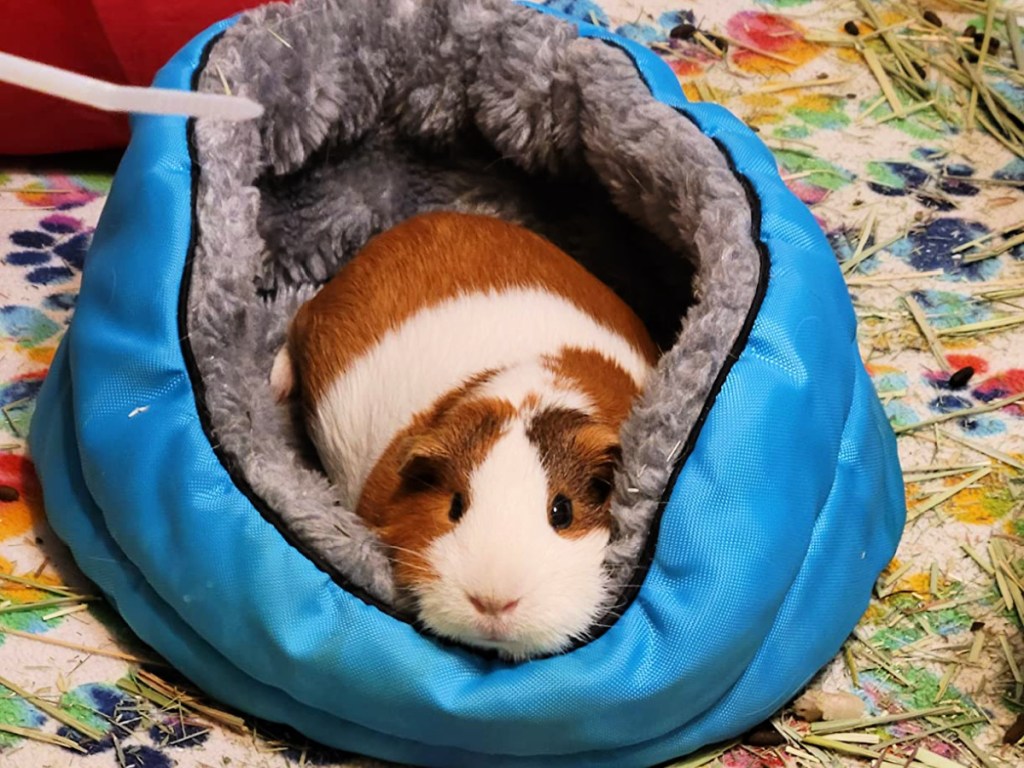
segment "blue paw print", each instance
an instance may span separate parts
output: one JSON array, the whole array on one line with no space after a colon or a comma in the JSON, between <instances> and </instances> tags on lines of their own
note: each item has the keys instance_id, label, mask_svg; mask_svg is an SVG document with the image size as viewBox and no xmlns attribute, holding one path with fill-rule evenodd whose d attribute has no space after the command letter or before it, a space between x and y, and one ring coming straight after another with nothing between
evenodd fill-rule
<instances>
[{"instance_id":1,"label":"blue paw print","mask_svg":"<svg viewBox=\"0 0 1024 768\"><path fill-rule=\"evenodd\" d=\"M149 735L153 743L161 747L190 748L202 745L209 737L209 727L177 717L173 717L164 720L161 724L152 726L149 731Z\"/></svg>"},{"instance_id":2,"label":"blue paw print","mask_svg":"<svg viewBox=\"0 0 1024 768\"><path fill-rule=\"evenodd\" d=\"M906 237L891 246L890 253L922 272L941 268L948 276L965 278L973 281L993 278L1001 267L997 258L964 264L954 250L959 246L967 243L987 233L988 229L983 224L954 217L936 219L918 228L911 230Z\"/></svg>"},{"instance_id":3,"label":"blue paw print","mask_svg":"<svg viewBox=\"0 0 1024 768\"><path fill-rule=\"evenodd\" d=\"M117 688L105 684L89 683L78 687L68 693L63 703L79 707L86 713L82 719L102 732L103 736L98 742L87 738L66 726L58 727L57 734L74 742L88 755L117 750L119 754L119 764L128 768L170 768L177 763L163 750L168 749L187 749L202 745L208 739L208 728L172 715L161 719L158 724L143 728L146 723L156 723L151 714L146 720L140 711L140 702ZM148 737L150 744L137 743Z\"/></svg>"},{"instance_id":4,"label":"blue paw print","mask_svg":"<svg viewBox=\"0 0 1024 768\"><path fill-rule=\"evenodd\" d=\"M25 278L29 283L43 287L55 287L71 282L83 267L93 230L85 226L79 219L63 214L53 214L40 221L38 229L15 231L9 235L9 240L15 249L8 252L3 259L5 263L26 269ZM74 307L75 296L67 291L60 291L47 296L43 302L43 308L64 313Z\"/></svg>"}]
</instances>

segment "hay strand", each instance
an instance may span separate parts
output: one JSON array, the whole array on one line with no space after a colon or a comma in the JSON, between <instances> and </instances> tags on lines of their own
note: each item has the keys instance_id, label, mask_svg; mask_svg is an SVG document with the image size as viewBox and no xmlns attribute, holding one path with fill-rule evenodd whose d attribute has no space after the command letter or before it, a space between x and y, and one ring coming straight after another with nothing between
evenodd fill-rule
<instances>
[{"instance_id":1,"label":"hay strand","mask_svg":"<svg viewBox=\"0 0 1024 768\"><path fill-rule=\"evenodd\" d=\"M1024 70L1024 47L1022 47L1020 31L1017 16L1015 11L1011 10L1006 12L1005 21L1005 27L1007 32L1008 40L1013 56L1015 65L1018 70Z\"/></svg>"},{"instance_id":2,"label":"hay strand","mask_svg":"<svg viewBox=\"0 0 1024 768\"><path fill-rule=\"evenodd\" d=\"M917 301L909 294L903 297L905 303L908 308L915 323L919 329L934 357L942 370L951 371L952 367L949 363L945 353L935 331L928 322L923 309Z\"/></svg>"},{"instance_id":3,"label":"hay strand","mask_svg":"<svg viewBox=\"0 0 1024 768\"><path fill-rule=\"evenodd\" d=\"M842 84L846 83L852 78L848 77L825 77L816 79L796 81L784 81L782 82L770 81L756 91L759 93L765 94L819 87Z\"/></svg>"},{"instance_id":4,"label":"hay strand","mask_svg":"<svg viewBox=\"0 0 1024 768\"><path fill-rule=\"evenodd\" d=\"M113 658L131 663L153 666L168 666L165 662L155 659L151 659L119 651L98 648L50 637L45 635L27 632L0 625L0 633L45 644L77 651L91 655Z\"/></svg>"},{"instance_id":5,"label":"hay strand","mask_svg":"<svg viewBox=\"0 0 1024 768\"><path fill-rule=\"evenodd\" d=\"M768 59L793 66L798 66L800 62L788 57L768 51L759 47L722 34L716 34L717 37L735 47L746 50Z\"/></svg>"},{"instance_id":6,"label":"hay strand","mask_svg":"<svg viewBox=\"0 0 1024 768\"><path fill-rule=\"evenodd\" d=\"M173 710L179 708L186 709L233 730L243 732L247 731L245 721L240 717L203 703L190 693L168 683L155 675L139 668L116 682L118 687L147 699L163 709Z\"/></svg>"},{"instance_id":7,"label":"hay strand","mask_svg":"<svg viewBox=\"0 0 1024 768\"><path fill-rule=\"evenodd\" d=\"M826 723L812 723L810 729L814 733L822 736L847 731L856 731L900 722L914 719L961 713L961 707L954 705L942 705L933 707L886 715L864 718L853 720L834 721Z\"/></svg>"},{"instance_id":8,"label":"hay strand","mask_svg":"<svg viewBox=\"0 0 1024 768\"><path fill-rule=\"evenodd\" d=\"M57 721L67 726L94 741L100 741L104 735L101 731L79 720L55 705L31 693L4 677L0 676L0 685L8 689Z\"/></svg>"},{"instance_id":9,"label":"hay strand","mask_svg":"<svg viewBox=\"0 0 1024 768\"><path fill-rule=\"evenodd\" d=\"M992 472L992 467L986 467L975 472L959 483L943 491L934 494L929 497L921 504L907 511L907 523L912 522L922 515L951 498L972 485Z\"/></svg>"},{"instance_id":10,"label":"hay strand","mask_svg":"<svg viewBox=\"0 0 1024 768\"><path fill-rule=\"evenodd\" d=\"M30 578L7 573L0 573L0 580L6 581L37 590L48 592L66 597L75 597L75 591L63 585L53 585Z\"/></svg>"},{"instance_id":11,"label":"hay strand","mask_svg":"<svg viewBox=\"0 0 1024 768\"><path fill-rule=\"evenodd\" d=\"M914 423L895 427L894 432L898 435L906 434L927 427L954 419L991 412L1024 400L1024 391L1014 395L999 399L983 405L952 411L922 420Z\"/></svg>"},{"instance_id":12,"label":"hay strand","mask_svg":"<svg viewBox=\"0 0 1024 768\"><path fill-rule=\"evenodd\" d=\"M993 331L1024 324L1024 313L1019 313L990 320L964 324L938 330L936 333L941 336L962 336Z\"/></svg>"},{"instance_id":13,"label":"hay strand","mask_svg":"<svg viewBox=\"0 0 1024 768\"><path fill-rule=\"evenodd\" d=\"M0 722L0 732L6 733L39 742L72 750L87 755L87 750L75 741L58 735L45 732L39 729L19 726Z\"/></svg>"},{"instance_id":14,"label":"hay strand","mask_svg":"<svg viewBox=\"0 0 1024 768\"><path fill-rule=\"evenodd\" d=\"M1024 472L1024 463L1004 452L986 445L982 443L959 436L945 430L939 430L943 437L996 460L1006 465Z\"/></svg>"},{"instance_id":15,"label":"hay strand","mask_svg":"<svg viewBox=\"0 0 1024 768\"><path fill-rule=\"evenodd\" d=\"M878 83L895 116L899 118L905 117L904 108L896 93L893 85L875 52L867 47L860 51L868 67Z\"/></svg>"}]
</instances>

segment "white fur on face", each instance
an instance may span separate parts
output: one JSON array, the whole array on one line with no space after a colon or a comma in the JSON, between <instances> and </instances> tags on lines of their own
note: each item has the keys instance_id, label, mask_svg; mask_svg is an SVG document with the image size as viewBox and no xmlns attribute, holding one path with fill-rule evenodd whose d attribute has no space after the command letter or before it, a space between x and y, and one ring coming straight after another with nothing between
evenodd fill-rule
<instances>
[{"instance_id":1,"label":"white fur on face","mask_svg":"<svg viewBox=\"0 0 1024 768\"><path fill-rule=\"evenodd\" d=\"M588 630L604 609L607 596L602 563L609 532L600 528L573 540L558 534L548 523L551 490L537 448L528 438L524 422L516 419L470 478L469 504L462 519L454 529L432 543L426 557L439 578L421 585L417 591L421 619L437 634L479 646L494 648L507 657L521 658L559 650ZM515 608L496 617L482 614L470 602L470 596L503 604L519 601Z\"/></svg>"},{"instance_id":2,"label":"white fur on face","mask_svg":"<svg viewBox=\"0 0 1024 768\"><path fill-rule=\"evenodd\" d=\"M411 422L414 417L482 371L512 368L520 363L557 354L564 346L598 350L625 370L641 387L649 368L643 357L622 337L566 299L540 289L524 289L466 294L418 311L361 356L335 380L319 403L310 426L313 438L329 476L353 505L357 503L366 479L392 439Z\"/></svg>"}]
</instances>

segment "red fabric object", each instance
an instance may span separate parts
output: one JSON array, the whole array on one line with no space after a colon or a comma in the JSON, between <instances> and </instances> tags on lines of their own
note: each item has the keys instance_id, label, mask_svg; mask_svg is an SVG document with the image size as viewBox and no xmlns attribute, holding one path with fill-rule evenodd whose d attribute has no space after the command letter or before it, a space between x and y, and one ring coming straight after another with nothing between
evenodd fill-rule
<instances>
[{"instance_id":1,"label":"red fabric object","mask_svg":"<svg viewBox=\"0 0 1024 768\"><path fill-rule=\"evenodd\" d=\"M150 85L157 70L190 39L216 21L260 4L260 0L15 0L16 9L4 14L0 29L0 50L91 76L129 85ZM0 83L0 154L13 155L40 154L123 147L130 138L127 115L107 113Z\"/></svg>"}]
</instances>

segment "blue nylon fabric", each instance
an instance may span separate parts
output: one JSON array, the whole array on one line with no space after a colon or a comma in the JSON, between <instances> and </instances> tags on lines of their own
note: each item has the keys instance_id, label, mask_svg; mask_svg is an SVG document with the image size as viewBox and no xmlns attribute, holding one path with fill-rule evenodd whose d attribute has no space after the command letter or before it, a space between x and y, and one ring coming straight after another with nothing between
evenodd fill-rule
<instances>
[{"instance_id":1,"label":"blue nylon fabric","mask_svg":"<svg viewBox=\"0 0 1024 768\"><path fill-rule=\"evenodd\" d=\"M234 486L203 434L178 341L177 296L191 233L191 170L183 118L138 117L88 259L74 324L44 387L32 432L32 445L55 529L143 639L220 698L260 715L289 723L326 743L391 759L434 765L479 765L484 754L488 765L649 765L753 725L784 701L834 653L865 607L871 584L896 547L904 513L895 442L855 350L853 310L828 245L808 211L784 188L769 152L742 124L718 106L685 102L673 73L652 53L586 24L581 33L606 39L629 52L657 98L674 106L721 143L757 192L771 265L767 293L748 342L723 387L664 511L655 559L636 601L605 636L564 656L512 666L439 645L345 592L283 540ZM208 30L177 55L157 76L159 86L188 88L206 41L230 24L230 19Z\"/></svg>"},{"instance_id":2,"label":"blue nylon fabric","mask_svg":"<svg viewBox=\"0 0 1024 768\"><path fill-rule=\"evenodd\" d=\"M39 397L38 408L53 415L32 429L33 454L41 470L54 531L64 540L77 542L73 551L81 568L111 599L143 640L157 647L186 675L200 681L214 696L259 716L292 724L326 744L344 748L358 748L387 759L450 768L490 765L499 768L557 768L575 766L620 766L624 768L648 766L734 733L735 722L720 705L701 722L687 725L665 739L627 749L555 758L501 758L453 750L435 749L370 732L305 707L241 674L228 660L218 654L155 595L148 584L114 544L82 478L78 461L65 342L60 348ZM862 409L860 419L852 419L843 439L843 475L860 474L858 492L841 510L840 525L831 523L827 508L818 526L831 540L819 540L803 569L815 580L823 572L845 589L851 601L865 601L860 583L844 577L846 563L833 561L836 542L853 542L845 560L856 560L864 538L875 538L862 552L874 545L880 553L899 532L899 520L889 520L889 527L868 528L860 524L859 505L875 503L866 480L880 471L888 483L900 480L881 441L866 464L857 452L886 426L876 418L875 409ZM781 654L760 653L744 679L751 679L765 672L757 667L770 666L772 674L806 675L808 642L816 633L806 631L806 606L789 603L772 632L779 637ZM760 704L758 712L740 711L740 722L754 722L784 702L788 695L780 693L774 701ZM832 595L831 588L804 591L805 597ZM862 372L857 384L865 391L870 391L870 383ZM842 496L841 479L833 495ZM730 709L737 704L725 701Z\"/></svg>"}]
</instances>

